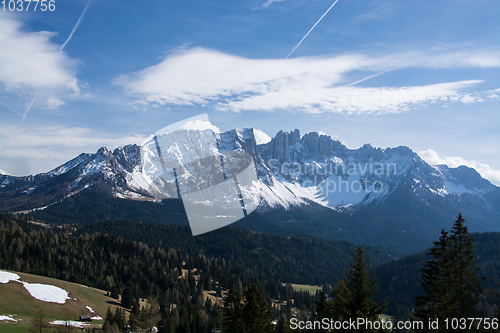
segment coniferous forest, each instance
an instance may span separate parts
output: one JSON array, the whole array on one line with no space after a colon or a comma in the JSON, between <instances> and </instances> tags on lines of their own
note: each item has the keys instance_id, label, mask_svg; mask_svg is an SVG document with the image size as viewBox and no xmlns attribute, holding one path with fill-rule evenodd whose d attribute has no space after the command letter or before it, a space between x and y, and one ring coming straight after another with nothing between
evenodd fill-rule
<instances>
[{"instance_id":1,"label":"coniferous forest","mask_svg":"<svg viewBox=\"0 0 500 333\"><path fill-rule=\"evenodd\" d=\"M460 214L451 230L443 230L441 236L429 251L400 259L390 260L396 254L370 247L355 246L351 243L327 241L308 236L281 236L262 234L234 228L225 228L194 239L183 226L154 225L125 221L107 221L84 226L70 225L39 225L28 222L28 217L2 214L0 218L0 268L46 276L99 288L118 300L120 294L122 308L107 313L102 329L107 332L152 330L154 326L161 332L319 332L328 332L324 327L297 326L297 319L311 324L326 319L339 322L356 318L372 319L391 318L393 322L406 320L421 321L427 325L435 319L474 317L478 318L498 316L500 236L496 233L469 234L465 221ZM324 285L316 294L294 291L290 283L298 283ZM220 302L204 296L204 291L215 291ZM147 299L146 304L141 306L138 299Z\"/></svg>"}]
</instances>

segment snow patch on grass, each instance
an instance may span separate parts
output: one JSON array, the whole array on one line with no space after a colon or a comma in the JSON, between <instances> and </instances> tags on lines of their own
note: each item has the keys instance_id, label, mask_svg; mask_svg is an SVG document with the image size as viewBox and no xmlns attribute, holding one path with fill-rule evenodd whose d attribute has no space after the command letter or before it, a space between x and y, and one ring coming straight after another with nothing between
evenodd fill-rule
<instances>
[{"instance_id":1,"label":"snow patch on grass","mask_svg":"<svg viewBox=\"0 0 500 333\"><path fill-rule=\"evenodd\" d=\"M69 321L60 320L57 320L50 322L50 324L57 325L62 325L66 326L66 325L78 328L85 328L82 326L89 326L89 324L82 323L77 321L73 321L69 320Z\"/></svg>"},{"instance_id":2,"label":"snow patch on grass","mask_svg":"<svg viewBox=\"0 0 500 333\"><path fill-rule=\"evenodd\" d=\"M0 271L0 283L7 283L10 281L15 281L20 282L20 276L14 273L7 272L3 271Z\"/></svg>"},{"instance_id":3,"label":"snow patch on grass","mask_svg":"<svg viewBox=\"0 0 500 333\"><path fill-rule=\"evenodd\" d=\"M68 295L67 291L61 288L52 285L48 285L35 283L31 284L30 283L22 282L24 287L30 294L34 298L45 302L49 302L61 304L65 303L67 299L72 299Z\"/></svg>"}]
</instances>

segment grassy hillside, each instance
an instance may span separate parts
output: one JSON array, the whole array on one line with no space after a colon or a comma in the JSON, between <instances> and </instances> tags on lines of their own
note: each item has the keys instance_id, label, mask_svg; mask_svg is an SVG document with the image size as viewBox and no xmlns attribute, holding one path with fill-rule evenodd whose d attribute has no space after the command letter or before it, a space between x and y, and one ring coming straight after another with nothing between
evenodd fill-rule
<instances>
[{"instance_id":1,"label":"grassy hillside","mask_svg":"<svg viewBox=\"0 0 500 333\"><path fill-rule=\"evenodd\" d=\"M51 278L24 273L14 272L20 276L22 281L30 283L38 283L56 286L69 292L70 300L66 300L65 304L50 303L38 300L32 297L22 284L14 281L0 285L0 315L15 315L14 319L22 319L17 324L5 321L0 321L0 332L11 332L24 331L29 328L28 320L32 318L34 314L39 313L42 309L44 314L50 321L55 320L77 320L79 316L87 314L93 316L99 316L104 318L108 306L114 311L118 305L116 300L106 296L106 292L101 290L84 286L78 284ZM91 327L101 325L102 321L93 320ZM94 310L95 314L89 311L86 306L90 307Z\"/></svg>"}]
</instances>

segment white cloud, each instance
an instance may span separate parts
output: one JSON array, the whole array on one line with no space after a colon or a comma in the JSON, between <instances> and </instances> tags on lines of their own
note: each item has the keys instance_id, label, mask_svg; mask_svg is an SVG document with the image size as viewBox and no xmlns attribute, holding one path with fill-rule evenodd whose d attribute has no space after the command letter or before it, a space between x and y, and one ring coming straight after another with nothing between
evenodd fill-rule
<instances>
[{"instance_id":1,"label":"white cloud","mask_svg":"<svg viewBox=\"0 0 500 333\"><path fill-rule=\"evenodd\" d=\"M312 87L305 89L296 89L292 87L263 95L253 96L237 101L230 101L225 105L221 105L221 108L237 111L259 110L266 110L292 108L302 109L311 113L320 112L324 110L336 113L358 114L365 113L397 113L407 110L413 105L422 103L453 102L461 99L459 89L476 84L482 81L462 81L423 86L368 88L352 87Z\"/></svg>"},{"instance_id":2,"label":"white cloud","mask_svg":"<svg viewBox=\"0 0 500 333\"><path fill-rule=\"evenodd\" d=\"M76 80L70 68L75 64L64 52L59 52L59 47L50 40L54 33L44 31L36 32L26 32L22 31L21 23L13 19L9 18L5 14L1 16L0 24L0 63L0 81L3 82L8 90L29 89L29 90L48 89L70 89L77 92L78 88L76 84Z\"/></svg>"},{"instance_id":3,"label":"white cloud","mask_svg":"<svg viewBox=\"0 0 500 333\"><path fill-rule=\"evenodd\" d=\"M394 67L411 67L434 68L496 68L500 67L500 52L496 50L477 49L477 50L447 52L427 51L429 52L415 51L407 52L399 54L391 55L384 57L384 61L391 64Z\"/></svg>"},{"instance_id":4,"label":"white cloud","mask_svg":"<svg viewBox=\"0 0 500 333\"><path fill-rule=\"evenodd\" d=\"M362 66L363 59L358 56L343 56L332 59L319 59L299 58L287 60L263 59L248 59L201 48L197 48L177 53L167 58L158 64L132 74L122 76L114 82L123 86L132 93L143 96L145 100L151 103L166 104L185 104L202 103L222 97L228 98L234 95L253 93L265 93L272 89L279 89L282 85L299 84L304 81L325 80L338 83L341 79L341 73Z\"/></svg>"},{"instance_id":5,"label":"white cloud","mask_svg":"<svg viewBox=\"0 0 500 333\"><path fill-rule=\"evenodd\" d=\"M258 145L267 143L271 141L271 137L261 130L257 129L253 129L254 137L255 135L256 142Z\"/></svg>"},{"instance_id":6,"label":"white cloud","mask_svg":"<svg viewBox=\"0 0 500 333\"><path fill-rule=\"evenodd\" d=\"M480 162L474 161L468 161L459 156L441 158L436 151L429 149L428 150L419 152L418 155L428 163L431 165L440 165L444 164L450 167L455 168L464 165L473 168L484 178L488 180L495 185L500 186L500 171L493 168L486 164Z\"/></svg>"},{"instance_id":7,"label":"white cloud","mask_svg":"<svg viewBox=\"0 0 500 333\"><path fill-rule=\"evenodd\" d=\"M477 102L482 100L478 94L467 93L462 90L482 82L478 80L451 82L421 86L359 88L353 85L347 86L347 75L356 71L378 72L404 67L449 68L462 67L500 67L500 53L493 51L443 53L439 54L426 54L422 52L410 52L377 58L358 54L352 54L333 57L304 57L289 59L248 59L202 48L194 48L172 54L156 65L149 67L137 72L122 76L115 81L140 100L155 105L175 104L183 105L215 103L216 107L222 110L241 111L256 110L271 111L277 109L296 109L314 113L330 112L337 113L387 113L402 112L419 103L454 102L468 103Z\"/></svg>"},{"instance_id":8,"label":"white cloud","mask_svg":"<svg viewBox=\"0 0 500 333\"><path fill-rule=\"evenodd\" d=\"M108 137L95 132L87 128L49 127L25 129L17 126L5 126L0 128L0 156L6 158L11 158L62 159L65 161L77 155L83 151L94 152L100 147L104 146L110 148L133 143L139 144L146 138L141 135L131 135L120 137Z\"/></svg>"},{"instance_id":9,"label":"white cloud","mask_svg":"<svg viewBox=\"0 0 500 333\"><path fill-rule=\"evenodd\" d=\"M56 109L60 106L63 105L67 104L66 103L53 96L49 96L49 97L46 101L46 108L49 109Z\"/></svg>"},{"instance_id":10,"label":"white cloud","mask_svg":"<svg viewBox=\"0 0 500 333\"><path fill-rule=\"evenodd\" d=\"M285 0L267 0L262 6L263 8L267 8L272 4L275 2L280 2Z\"/></svg>"}]
</instances>

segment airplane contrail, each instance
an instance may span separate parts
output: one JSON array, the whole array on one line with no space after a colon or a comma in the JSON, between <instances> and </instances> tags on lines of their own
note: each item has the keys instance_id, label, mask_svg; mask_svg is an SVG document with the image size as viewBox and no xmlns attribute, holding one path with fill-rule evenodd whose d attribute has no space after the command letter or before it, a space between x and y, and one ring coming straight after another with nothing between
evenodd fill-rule
<instances>
[{"instance_id":1,"label":"airplane contrail","mask_svg":"<svg viewBox=\"0 0 500 333\"><path fill-rule=\"evenodd\" d=\"M61 45L59 52L61 52L67 43L69 42L77 28L78 28L89 6L91 2L91 0L89 0L89 1L83 11L75 25L72 30L66 41Z\"/></svg>"},{"instance_id":2,"label":"airplane contrail","mask_svg":"<svg viewBox=\"0 0 500 333\"><path fill-rule=\"evenodd\" d=\"M0 101L0 104L4 106L14 112L24 117L23 118L24 120L25 115L24 115L20 112L14 109L8 105ZM36 125L40 127L43 127L41 126L37 123L31 119L30 118L26 118L30 121Z\"/></svg>"},{"instance_id":3,"label":"airplane contrail","mask_svg":"<svg viewBox=\"0 0 500 333\"><path fill-rule=\"evenodd\" d=\"M36 98L38 94L35 94L34 98L33 99L26 109L22 116L22 118L23 122L25 118L27 113L28 113L30 109L33 105Z\"/></svg>"},{"instance_id":4,"label":"airplane contrail","mask_svg":"<svg viewBox=\"0 0 500 333\"><path fill-rule=\"evenodd\" d=\"M395 68L393 68L388 70L377 73L364 78L349 84L345 85L344 86L344 87L348 87L354 85L355 85L364 81L378 76L385 73L401 68L399 67Z\"/></svg>"},{"instance_id":5,"label":"airplane contrail","mask_svg":"<svg viewBox=\"0 0 500 333\"><path fill-rule=\"evenodd\" d=\"M77 28L78 28L88 8L91 2L91 0L89 0L83 11L80 16L73 28L70 34L66 40L61 46L58 53L61 53L64 48L68 42L69 42ZM26 115L29 111L33 105L37 97L37 93L35 95L23 114L22 115L23 122L26 116Z\"/></svg>"},{"instance_id":6,"label":"airplane contrail","mask_svg":"<svg viewBox=\"0 0 500 333\"><path fill-rule=\"evenodd\" d=\"M354 85L355 85L364 81L378 76L382 74L402 68L403 66L399 66L401 67L397 67L386 70L369 76L349 84L345 85L344 86L344 87L348 87ZM453 49L451 50L458 49L459 49L474 43L490 36L492 34L489 34L482 37L467 43L459 47Z\"/></svg>"},{"instance_id":7,"label":"airplane contrail","mask_svg":"<svg viewBox=\"0 0 500 333\"><path fill-rule=\"evenodd\" d=\"M310 33L316 26L324 17L338 1L339 0L336 0L327 10L319 19L307 33L294 48L288 55L285 59L288 59L290 55L294 52L303 41Z\"/></svg>"}]
</instances>

